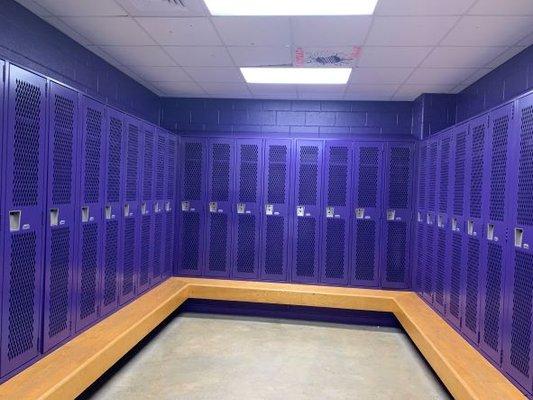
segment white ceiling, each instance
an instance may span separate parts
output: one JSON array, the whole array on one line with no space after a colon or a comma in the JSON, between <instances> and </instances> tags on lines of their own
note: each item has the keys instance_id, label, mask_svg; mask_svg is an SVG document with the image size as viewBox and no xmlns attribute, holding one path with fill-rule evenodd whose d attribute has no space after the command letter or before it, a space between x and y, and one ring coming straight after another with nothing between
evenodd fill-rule
<instances>
[{"instance_id":1,"label":"white ceiling","mask_svg":"<svg viewBox=\"0 0 533 400\"><path fill-rule=\"evenodd\" d=\"M533 43L533 0L379 0L374 16L332 17L211 17L202 0L182 0L187 10L169 6L165 0L16 0L32 11L161 96L297 99L396 100L412 100L423 92L456 93ZM291 64L293 48L301 46L326 48L331 47L361 46L362 50L347 86L252 85L244 82L238 67Z\"/></svg>"}]
</instances>

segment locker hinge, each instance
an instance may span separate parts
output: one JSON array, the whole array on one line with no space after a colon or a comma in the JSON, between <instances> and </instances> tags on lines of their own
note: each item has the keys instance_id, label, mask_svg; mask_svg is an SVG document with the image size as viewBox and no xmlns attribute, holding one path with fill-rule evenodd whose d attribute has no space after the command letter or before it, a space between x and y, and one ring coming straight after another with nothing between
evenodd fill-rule
<instances>
[{"instance_id":1,"label":"locker hinge","mask_svg":"<svg viewBox=\"0 0 533 400\"><path fill-rule=\"evenodd\" d=\"M462 317L460 317L459 325L461 329L462 327Z\"/></svg>"},{"instance_id":2,"label":"locker hinge","mask_svg":"<svg viewBox=\"0 0 533 400\"><path fill-rule=\"evenodd\" d=\"M477 343L479 344L481 339L480 334L480 332L478 332L477 335Z\"/></svg>"},{"instance_id":3,"label":"locker hinge","mask_svg":"<svg viewBox=\"0 0 533 400\"><path fill-rule=\"evenodd\" d=\"M503 349L501 349L500 352L500 365L504 364L503 363Z\"/></svg>"}]
</instances>

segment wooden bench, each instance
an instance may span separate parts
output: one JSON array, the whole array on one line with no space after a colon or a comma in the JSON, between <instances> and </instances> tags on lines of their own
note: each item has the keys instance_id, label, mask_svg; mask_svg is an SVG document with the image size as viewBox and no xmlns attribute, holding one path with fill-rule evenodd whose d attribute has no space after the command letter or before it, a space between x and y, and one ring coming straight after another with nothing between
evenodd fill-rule
<instances>
[{"instance_id":1,"label":"wooden bench","mask_svg":"<svg viewBox=\"0 0 533 400\"><path fill-rule=\"evenodd\" d=\"M378 311L393 313L450 392L456 399L526 399L523 394L414 293L408 292L271 283L232 281L173 277L86 331L0 386L0 399L69 399L79 395L183 303L188 298L323 307L357 310Z\"/></svg>"}]
</instances>

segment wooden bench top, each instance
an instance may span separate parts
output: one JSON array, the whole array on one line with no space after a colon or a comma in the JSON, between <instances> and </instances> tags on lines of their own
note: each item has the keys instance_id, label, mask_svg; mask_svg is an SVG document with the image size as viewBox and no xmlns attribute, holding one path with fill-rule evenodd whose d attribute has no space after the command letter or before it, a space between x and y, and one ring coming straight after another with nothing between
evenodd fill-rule
<instances>
[{"instance_id":1,"label":"wooden bench top","mask_svg":"<svg viewBox=\"0 0 533 400\"><path fill-rule=\"evenodd\" d=\"M358 310L390 312L394 314L413 341L453 396L458 399L500 400L505 399L526 399L523 394L414 293L408 292L274 283L235 281L173 277L89 329L0 386L0 399L64 399L73 398L80 394L183 303L188 298L323 307Z\"/></svg>"}]
</instances>

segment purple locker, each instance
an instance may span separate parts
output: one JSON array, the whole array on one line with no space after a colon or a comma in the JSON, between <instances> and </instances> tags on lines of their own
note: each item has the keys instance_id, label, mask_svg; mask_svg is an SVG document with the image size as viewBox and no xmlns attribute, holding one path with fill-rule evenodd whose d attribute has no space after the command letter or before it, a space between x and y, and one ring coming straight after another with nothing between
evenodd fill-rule
<instances>
[{"instance_id":1,"label":"purple locker","mask_svg":"<svg viewBox=\"0 0 533 400\"><path fill-rule=\"evenodd\" d=\"M235 184L236 190L234 233L234 244L232 277L242 279L253 279L259 277L259 254L261 215L261 183L260 174L263 170L262 165L262 139L238 139L236 143L236 163L237 167Z\"/></svg>"},{"instance_id":2,"label":"purple locker","mask_svg":"<svg viewBox=\"0 0 533 400\"><path fill-rule=\"evenodd\" d=\"M323 210L322 224L323 228L321 261L320 266L320 282L328 284L347 285L349 277L349 246L351 210L350 204L351 194L351 174L353 153L352 148L352 143L347 141L326 141L324 149L324 196L322 204Z\"/></svg>"},{"instance_id":3,"label":"purple locker","mask_svg":"<svg viewBox=\"0 0 533 400\"><path fill-rule=\"evenodd\" d=\"M178 138L175 134L167 133L167 145L166 168L165 177L166 181L165 188L164 221L164 231L163 278L165 278L172 275L175 256L175 216L176 190L177 168L177 160Z\"/></svg>"},{"instance_id":4,"label":"purple locker","mask_svg":"<svg viewBox=\"0 0 533 400\"><path fill-rule=\"evenodd\" d=\"M467 149L468 123L455 127L453 133L451 155L451 181L450 185L451 191L451 214L450 225L451 235L448 254L450 254L448 261L449 278L446 290L446 299L445 301L448 306L446 312L446 317L448 321L458 329L461 329L462 323L462 316L461 312L464 303L463 290L465 277L464 264L465 260L464 253L466 232L463 231L465 224L465 208Z\"/></svg>"},{"instance_id":5,"label":"purple locker","mask_svg":"<svg viewBox=\"0 0 533 400\"><path fill-rule=\"evenodd\" d=\"M264 211L261 236L262 240L261 249L261 280L274 281L287 281L289 264L289 249L290 243L289 239L290 219L290 185L292 168L291 163L292 145L290 140L276 139L265 140L264 152L265 168L262 199Z\"/></svg>"},{"instance_id":6,"label":"purple locker","mask_svg":"<svg viewBox=\"0 0 533 400\"><path fill-rule=\"evenodd\" d=\"M98 316L98 306L101 300L99 286L103 260L103 209L105 189L105 173L106 113L104 105L89 98L82 96L80 125L81 129L81 155L80 182L78 194L78 208L76 214L77 230L76 253L76 288L75 292L76 306L76 331L78 332L96 320Z\"/></svg>"},{"instance_id":7,"label":"purple locker","mask_svg":"<svg viewBox=\"0 0 533 400\"><path fill-rule=\"evenodd\" d=\"M319 251L321 234L320 230L321 212L321 200L323 141L313 140L297 140L295 149L296 157L295 211L293 252L292 282L313 283L318 282Z\"/></svg>"},{"instance_id":8,"label":"purple locker","mask_svg":"<svg viewBox=\"0 0 533 400\"><path fill-rule=\"evenodd\" d=\"M437 229L436 228L436 200L438 168L438 148L439 144L438 139L433 139L427 141L427 160L426 167L428 179L427 183L426 202L427 200L426 217L425 238L423 246L425 255L424 259L423 286L423 297L428 303L433 304L434 298L434 286L436 257L435 250Z\"/></svg>"},{"instance_id":9,"label":"purple locker","mask_svg":"<svg viewBox=\"0 0 533 400\"><path fill-rule=\"evenodd\" d=\"M533 204L532 200L533 194L533 97L531 94L520 99L516 103L516 116L513 124L512 145L511 154L518 155L516 162L512 166L513 172L511 182L512 193L511 212L511 223L509 227L510 247L510 263L507 272L504 336L502 341L504 353L503 362L504 371L508 374L525 389L531 393L533 381L532 327L533 287Z\"/></svg>"},{"instance_id":10,"label":"purple locker","mask_svg":"<svg viewBox=\"0 0 533 400\"><path fill-rule=\"evenodd\" d=\"M470 156L467 163L467 178L466 185L468 189L466 199L468 214L466 222L466 255L465 262L466 272L464 292L465 299L463 313L464 317L462 331L472 342L479 343L479 319L481 260L483 228L482 211L485 200L484 191L488 175L486 171L485 160L485 150L488 127L488 115L483 115L471 121L467 143L467 152Z\"/></svg>"},{"instance_id":11,"label":"purple locker","mask_svg":"<svg viewBox=\"0 0 533 400\"><path fill-rule=\"evenodd\" d=\"M153 221L150 245L152 253L151 284L154 285L160 282L162 278L163 268L164 233L163 229L164 217L164 206L166 194L166 167L168 150L167 135L163 130L157 130L155 138L155 146L154 179L155 185L154 190L153 217Z\"/></svg>"},{"instance_id":12,"label":"purple locker","mask_svg":"<svg viewBox=\"0 0 533 400\"><path fill-rule=\"evenodd\" d=\"M488 201L484 201L482 214L486 223L484 227L481 268L480 329L481 334L480 345L482 351L486 354L497 364L501 364L501 337L502 329L505 265L509 265L508 255L507 234L507 227L509 219L509 192L506 187L511 175L509 160L512 158L510 142L510 130L513 113L513 105L509 104L490 113L490 117L485 158L489 172L487 189L488 193Z\"/></svg>"},{"instance_id":13,"label":"purple locker","mask_svg":"<svg viewBox=\"0 0 533 400\"><path fill-rule=\"evenodd\" d=\"M45 249L45 280L43 330L43 352L47 351L70 336L71 330L72 292L74 272L74 251L76 223L76 185L77 169L78 107L78 93L52 82L49 95L48 170L47 211Z\"/></svg>"},{"instance_id":14,"label":"purple locker","mask_svg":"<svg viewBox=\"0 0 533 400\"><path fill-rule=\"evenodd\" d=\"M181 201L180 208L178 274L185 275L201 275L203 271L203 260L204 244L202 240L204 236L205 206L204 200L205 196L206 154L206 146L205 141L201 139L183 138L181 144L181 155L180 159L181 167Z\"/></svg>"},{"instance_id":15,"label":"purple locker","mask_svg":"<svg viewBox=\"0 0 533 400\"><path fill-rule=\"evenodd\" d=\"M142 143L142 150L141 195L140 213L141 213L139 226L140 232L138 233L140 242L139 267L138 282L137 293L143 293L150 285L151 271L153 260L153 244L152 240L153 236L154 192L154 180L155 170L154 165L157 161L156 144L157 137L156 132L156 128L150 125L143 124L141 137Z\"/></svg>"},{"instance_id":16,"label":"purple locker","mask_svg":"<svg viewBox=\"0 0 533 400\"><path fill-rule=\"evenodd\" d=\"M413 245L413 251L415 252L416 268L414 279L414 287L417 292L422 295L424 287L423 284L423 279L426 266L425 261L425 245L427 217L426 205L427 187L427 167L428 149L427 142L421 142L419 147L418 164L418 202L416 225L415 242Z\"/></svg>"},{"instance_id":17,"label":"purple locker","mask_svg":"<svg viewBox=\"0 0 533 400\"><path fill-rule=\"evenodd\" d=\"M207 185L207 204L206 251L205 276L228 277L232 268L231 257L231 246L233 215L233 195L232 190L234 183L234 175L231 169L235 164L235 144L233 139L213 139L208 142L207 151L208 162Z\"/></svg>"},{"instance_id":18,"label":"purple locker","mask_svg":"<svg viewBox=\"0 0 533 400\"><path fill-rule=\"evenodd\" d=\"M39 354L39 339L42 299L42 272L44 268L44 223L42 213L46 206L45 187L46 166L45 162L46 144L46 99L47 91L45 79L17 67L11 65L9 71L7 98L7 119L6 130L2 138L4 142L5 200L4 206L5 214L3 230L4 234L2 312L1 377L21 366Z\"/></svg>"},{"instance_id":19,"label":"purple locker","mask_svg":"<svg viewBox=\"0 0 533 400\"><path fill-rule=\"evenodd\" d=\"M389 143L386 148L385 163L385 212L383 224L384 242L383 260L381 264L381 283L383 287L392 288L405 288L409 286L410 278L409 252L410 230L412 211L411 207L412 201L412 188L414 149L413 144L395 143Z\"/></svg>"}]
</instances>

